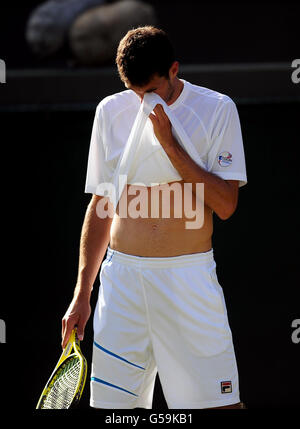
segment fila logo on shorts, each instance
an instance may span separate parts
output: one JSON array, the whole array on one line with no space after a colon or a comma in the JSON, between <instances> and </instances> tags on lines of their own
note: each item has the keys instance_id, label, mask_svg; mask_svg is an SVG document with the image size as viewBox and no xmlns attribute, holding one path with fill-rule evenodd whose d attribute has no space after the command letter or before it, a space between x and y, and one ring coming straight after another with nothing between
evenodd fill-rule
<instances>
[{"instance_id":1,"label":"fila logo on shorts","mask_svg":"<svg viewBox=\"0 0 300 429\"><path fill-rule=\"evenodd\" d=\"M221 393L232 393L232 385L231 381L222 381L221 384Z\"/></svg>"}]
</instances>

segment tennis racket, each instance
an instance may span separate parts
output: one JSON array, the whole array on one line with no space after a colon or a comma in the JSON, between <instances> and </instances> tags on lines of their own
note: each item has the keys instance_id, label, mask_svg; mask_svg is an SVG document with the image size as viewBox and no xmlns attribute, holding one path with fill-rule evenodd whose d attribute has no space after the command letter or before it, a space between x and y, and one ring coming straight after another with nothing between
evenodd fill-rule
<instances>
[{"instance_id":1,"label":"tennis racket","mask_svg":"<svg viewBox=\"0 0 300 429\"><path fill-rule=\"evenodd\" d=\"M77 329L75 328L72 333L68 342L62 353L60 358L41 395L36 408L39 409L67 409L72 407L78 403L81 397L85 384L87 372L87 363L80 349L80 343L77 336Z\"/></svg>"}]
</instances>

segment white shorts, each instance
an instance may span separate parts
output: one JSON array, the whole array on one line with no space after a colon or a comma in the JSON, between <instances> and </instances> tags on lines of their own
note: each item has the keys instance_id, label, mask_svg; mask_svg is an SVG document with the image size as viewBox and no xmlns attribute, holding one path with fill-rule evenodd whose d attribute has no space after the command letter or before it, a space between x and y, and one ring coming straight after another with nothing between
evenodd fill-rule
<instances>
[{"instance_id":1,"label":"white shorts","mask_svg":"<svg viewBox=\"0 0 300 429\"><path fill-rule=\"evenodd\" d=\"M99 296L94 315L94 339L91 378L91 395L90 406L98 408L111 409L152 408L152 403L155 377L158 372L164 395L169 409L198 409L224 406L239 402L238 374L231 333L222 289L217 280L213 251L170 257L142 257L125 254L108 248L107 255L101 266Z\"/></svg>"}]
</instances>

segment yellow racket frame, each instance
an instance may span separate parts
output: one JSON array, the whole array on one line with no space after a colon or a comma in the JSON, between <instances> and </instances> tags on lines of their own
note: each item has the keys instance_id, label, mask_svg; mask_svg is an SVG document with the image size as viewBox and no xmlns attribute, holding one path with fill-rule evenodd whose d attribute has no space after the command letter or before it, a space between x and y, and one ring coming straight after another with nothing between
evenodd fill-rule
<instances>
[{"instance_id":1,"label":"yellow racket frame","mask_svg":"<svg viewBox=\"0 0 300 429\"><path fill-rule=\"evenodd\" d=\"M56 379L55 375L58 369L68 357L74 355L78 357L81 363L80 368L80 373L79 377L78 382L73 400L70 406L78 403L82 395L83 390L85 385L87 374L87 364L86 360L81 351L80 344L77 335L77 328L74 328L70 336L69 340L60 357L39 399L36 409L43 409L43 404ZM74 348L74 353L71 353Z\"/></svg>"}]
</instances>

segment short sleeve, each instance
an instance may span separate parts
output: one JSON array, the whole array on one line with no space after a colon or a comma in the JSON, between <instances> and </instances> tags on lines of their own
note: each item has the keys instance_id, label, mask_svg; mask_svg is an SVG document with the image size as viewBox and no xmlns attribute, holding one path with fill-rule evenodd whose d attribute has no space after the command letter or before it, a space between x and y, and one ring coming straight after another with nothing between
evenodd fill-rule
<instances>
[{"instance_id":1,"label":"short sleeve","mask_svg":"<svg viewBox=\"0 0 300 429\"><path fill-rule=\"evenodd\" d=\"M236 106L230 98L229 101L223 102L217 107L212 126L210 146L208 154L208 171L209 171L225 180L238 180L240 187L247 183L246 167L243 143L240 122Z\"/></svg>"},{"instance_id":2,"label":"short sleeve","mask_svg":"<svg viewBox=\"0 0 300 429\"><path fill-rule=\"evenodd\" d=\"M100 103L97 107L94 118L91 136L89 152L85 188L85 192L103 196L105 195L105 187L101 186L102 184L111 182L113 172L106 161L104 142L105 138L105 129L108 125L104 123L103 114Z\"/></svg>"}]
</instances>

